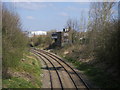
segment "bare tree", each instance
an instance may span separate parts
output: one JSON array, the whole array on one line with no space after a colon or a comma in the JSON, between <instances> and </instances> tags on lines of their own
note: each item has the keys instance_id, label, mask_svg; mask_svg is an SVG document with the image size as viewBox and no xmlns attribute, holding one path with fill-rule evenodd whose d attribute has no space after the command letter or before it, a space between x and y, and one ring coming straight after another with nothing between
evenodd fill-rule
<instances>
[{"instance_id":1,"label":"bare tree","mask_svg":"<svg viewBox=\"0 0 120 90\"><path fill-rule=\"evenodd\" d=\"M79 25L77 20L73 19L68 19L66 27L69 29L69 39L71 44L73 44L75 42L75 38L77 38L77 33L75 32L79 31Z\"/></svg>"},{"instance_id":2,"label":"bare tree","mask_svg":"<svg viewBox=\"0 0 120 90\"><path fill-rule=\"evenodd\" d=\"M83 10L82 9L80 17L80 21L78 22L80 22L79 27L80 27L79 31L81 32L85 32L87 26L86 23L87 25L86 21L86 17L83 15L85 15L85 11Z\"/></svg>"},{"instance_id":3,"label":"bare tree","mask_svg":"<svg viewBox=\"0 0 120 90\"><path fill-rule=\"evenodd\" d=\"M90 43L91 41L91 46L92 50L96 49L94 48L101 44L105 45L103 44L106 43L102 41L105 40L104 33L109 31L106 30L108 30L107 28L109 27L109 23L107 23L111 20L112 10L113 5L114 7L114 2L94 2L92 3L91 4L91 8L89 12L89 18L90 16L89 20L90 18L89 29L90 30L92 31L91 38ZM103 31L105 32L100 32ZM100 36L102 35L103 37Z\"/></svg>"}]
</instances>

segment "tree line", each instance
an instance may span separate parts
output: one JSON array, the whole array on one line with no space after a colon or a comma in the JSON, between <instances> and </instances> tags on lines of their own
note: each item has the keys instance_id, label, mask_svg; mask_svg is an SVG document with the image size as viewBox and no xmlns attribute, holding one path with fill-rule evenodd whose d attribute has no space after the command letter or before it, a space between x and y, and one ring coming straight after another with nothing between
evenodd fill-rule
<instances>
[{"instance_id":1,"label":"tree line","mask_svg":"<svg viewBox=\"0 0 120 90\"><path fill-rule=\"evenodd\" d=\"M69 36L68 38L70 42L67 47L71 47L72 46L76 47L76 49L79 47L83 47L83 51L82 52L83 56L87 58L94 57L96 61L104 62L110 65L114 66L118 68L119 66L119 56L120 42L119 35L120 37L119 25L120 21L118 17L114 17L115 13L113 12L115 5L116 7L118 3L112 2L93 2L91 3L90 4L90 8L88 13L88 17L85 17L84 12L84 11L81 12L81 16L80 20L76 19L71 19L70 17L66 23L66 28L70 29L69 30ZM33 37L33 41L35 46L39 46L39 45L43 44L43 46L50 45L54 42L53 41L51 38L51 31L47 36ZM117 7L116 11L118 9Z\"/></svg>"},{"instance_id":2,"label":"tree line","mask_svg":"<svg viewBox=\"0 0 120 90\"><path fill-rule=\"evenodd\" d=\"M82 46L83 47L83 51L82 53L87 57L95 57L97 61L105 62L118 68L119 66L119 56L120 42L119 35L120 37L119 24L120 22L118 18L113 18L113 11L112 13L113 7L117 4L113 2L94 2L96 3L91 3L89 12L89 16L88 18L84 17L84 13L82 11L80 21L75 19L70 19L66 22L66 26L69 30L69 38L71 42L69 46L73 46L77 48ZM10 67L16 67L19 63L19 61L22 57L24 50L25 50L28 43L28 41L26 35L22 33L22 26L21 24L19 15L11 9L6 8L3 4L2 9L2 47L3 63L2 61L3 69L3 77L6 77L7 75L7 71L9 68ZM38 36L31 38L30 38L29 42L34 46L48 47L47 46L47 45L51 45L53 42L53 40L51 38L51 33L55 31L51 31L49 32L48 32L47 36ZM87 21L85 20L88 19Z\"/></svg>"},{"instance_id":3,"label":"tree line","mask_svg":"<svg viewBox=\"0 0 120 90\"><path fill-rule=\"evenodd\" d=\"M118 17L112 17L116 14L113 13L113 7L117 5L119 3L111 2L92 2L90 5L89 16L87 22L86 22L85 18L81 13L81 17L80 21L73 19L69 19L67 22L66 27L68 27L71 33L69 37L71 37L72 45L76 46L74 47L82 45L84 47L83 54L84 54L88 57L94 57L96 61L104 62L114 67L119 68L119 58L120 40L119 38L120 34L119 28L120 21ZM82 40L80 39L81 37L82 39ZM85 30L86 29L88 30Z\"/></svg>"}]
</instances>

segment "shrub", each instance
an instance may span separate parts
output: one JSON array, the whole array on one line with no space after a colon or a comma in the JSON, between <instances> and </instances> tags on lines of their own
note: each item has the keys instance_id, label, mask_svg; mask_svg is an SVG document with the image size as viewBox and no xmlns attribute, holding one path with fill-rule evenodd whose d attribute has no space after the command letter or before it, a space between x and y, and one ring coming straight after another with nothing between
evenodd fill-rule
<instances>
[{"instance_id":1,"label":"shrub","mask_svg":"<svg viewBox=\"0 0 120 90\"><path fill-rule=\"evenodd\" d=\"M23 52L23 51L26 47L27 41L26 36L22 33L21 29L22 31L22 29L19 16L15 12L11 11L11 9L8 10L4 5L3 3L2 14L2 42L3 60L2 64L3 66L3 78L6 77L7 77L7 69L10 67L16 67L18 64L20 59L21 59Z\"/></svg>"}]
</instances>

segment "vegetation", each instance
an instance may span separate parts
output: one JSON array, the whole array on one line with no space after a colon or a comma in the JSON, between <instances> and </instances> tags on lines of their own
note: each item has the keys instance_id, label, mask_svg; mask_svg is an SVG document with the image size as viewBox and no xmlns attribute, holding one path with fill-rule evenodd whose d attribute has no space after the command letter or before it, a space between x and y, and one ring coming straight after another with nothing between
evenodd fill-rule
<instances>
[{"instance_id":1,"label":"vegetation","mask_svg":"<svg viewBox=\"0 0 120 90\"><path fill-rule=\"evenodd\" d=\"M20 19L17 13L10 8L8 9L3 3L2 12L2 47L3 45L2 49L3 53L2 51L3 58L2 63L2 69L3 73L2 74L3 88L40 88L41 86L40 76L41 72L41 67L40 63L28 50L28 39L26 35L22 32L22 28L21 24Z\"/></svg>"},{"instance_id":2,"label":"vegetation","mask_svg":"<svg viewBox=\"0 0 120 90\"><path fill-rule=\"evenodd\" d=\"M61 56L67 60L71 62L79 69L83 71L84 71L85 74L88 75L93 82L100 87L105 88L112 88L119 87L119 74L120 76L119 69L119 64L120 66L119 59L120 39L119 40L120 33L119 29L120 27L118 26L120 22L117 17L113 18L113 14L114 15L112 12L113 8L116 4L113 2L94 2L96 3L91 3L91 7L89 11L88 25L84 19L83 15L80 17L83 17L83 19L81 23L79 25L79 21L73 19L69 19L66 26L67 28L68 26L70 34L69 35L69 40L73 43L67 43L69 44L61 48L57 48L50 51L52 51L57 54ZM87 29L87 31L84 30Z\"/></svg>"},{"instance_id":3,"label":"vegetation","mask_svg":"<svg viewBox=\"0 0 120 90\"><path fill-rule=\"evenodd\" d=\"M13 11L11 10L13 9L10 9L6 8L3 4L2 11L2 47L3 45L2 49L3 53L2 51L3 59L2 63L3 69L3 78L7 78L9 77L7 73L9 67L16 67L19 63L22 57L23 57L23 53L27 45L27 40L26 36L22 33L22 29L19 16Z\"/></svg>"},{"instance_id":4,"label":"vegetation","mask_svg":"<svg viewBox=\"0 0 120 90\"><path fill-rule=\"evenodd\" d=\"M96 86L100 88L119 88L120 81L117 79L120 77L116 78L111 75L113 75L113 71L112 73L108 73L107 69L108 70L109 70L113 67L109 68L108 67L108 66L103 66L107 64L99 63L94 63L90 62L88 63L84 62L83 63L84 59L81 59L81 61L78 61L77 56L76 58L74 57L69 56L71 55L66 55L68 56L64 57L66 61L67 60L68 62L72 62L75 67L79 70L81 71L88 76L89 80L90 80L89 83L92 83L92 88L96 87ZM107 67L106 70L105 67Z\"/></svg>"},{"instance_id":5,"label":"vegetation","mask_svg":"<svg viewBox=\"0 0 120 90\"><path fill-rule=\"evenodd\" d=\"M119 26L120 22L118 18L113 18L113 14L112 12L113 8L116 4L113 2L94 2L96 3L91 3L91 7L89 11L89 14L88 23L87 23L83 14L83 12L81 12L81 18L80 20L70 19L67 21L66 26L69 30L69 34L68 38L69 40L68 44L67 44L62 47L54 48L50 51L52 51L66 59L68 61L73 63L76 67L77 68L82 71L95 83L100 87L105 88L114 88L119 87L120 82L119 79L120 72L119 71L119 64L120 66L119 60L120 38L119 40L120 35ZM21 26L20 19L17 13L16 13L10 9L7 9L3 4L2 13L2 42L3 48L2 47L3 60L3 64L2 62L3 68L3 87L14 88L14 87L19 88L37 88L41 87L40 79L38 79L40 74L41 74L39 61L29 54L24 52L28 43L27 38L22 32L22 28ZM46 35L32 37L29 39L31 47L32 46L43 48L46 48L50 46L54 43L52 39L51 38L51 33L55 31L51 31Z\"/></svg>"},{"instance_id":6,"label":"vegetation","mask_svg":"<svg viewBox=\"0 0 120 90\"><path fill-rule=\"evenodd\" d=\"M91 22L89 26L91 33L89 39L89 44L88 42L89 48L92 51L90 52L94 52L95 57L96 55L97 60L99 60L110 63L114 66L118 67L118 60L119 62L118 57L119 59L118 52L119 54L118 48L120 48L119 45L120 44L119 41L118 37L120 34L118 28L118 20L113 18L111 18L112 14L112 8L115 4L114 2L111 2L107 3L92 3L91 6L92 10L90 10ZM98 8L99 6L99 10ZM113 60L114 58L114 62Z\"/></svg>"},{"instance_id":7,"label":"vegetation","mask_svg":"<svg viewBox=\"0 0 120 90\"><path fill-rule=\"evenodd\" d=\"M41 83L41 76L40 78L41 70L41 65L39 61L37 61L39 60L35 58L32 53L28 52L30 53L26 52L28 53L24 53L22 60L21 59L19 65L15 68L9 68L9 73L11 76L11 78L5 79L3 79L3 88L40 88L42 84Z\"/></svg>"},{"instance_id":8,"label":"vegetation","mask_svg":"<svg viewBox=\"0 0 120 90\"><path fill-rule=\"evenodd\" d=\"M51 36L52 32L54 32L54 30L50 30L52 31L47 32L47 35L39 35L32 37L31 37L29 41L30 41L30 45L36 47L42 48L46 48L50 46L48 45L51 45L53 43L53 39L52 41Z\"/></svg>"},{"instance_id":9,"label":"vegetation","mask_svg":"<svg viewBox=\"0 0 120 90\"><path fill-rule=\"evenodd\" d=\"M0 88L2 88L2 22L0 22ZM2 21L2 10L1 12L2 6L0 2L0 21Z\"/></svg>"}]
</instances>

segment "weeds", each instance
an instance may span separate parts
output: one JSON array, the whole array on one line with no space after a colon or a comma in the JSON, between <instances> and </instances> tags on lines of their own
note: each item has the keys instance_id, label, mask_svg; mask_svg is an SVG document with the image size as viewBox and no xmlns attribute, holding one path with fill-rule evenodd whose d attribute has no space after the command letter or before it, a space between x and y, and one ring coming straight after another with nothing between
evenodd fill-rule
<instances>
[{"instance_id":1,"label":"weeds","mask_svg":"<svg viewBox=\"0 0 120 90\"><path fill-rule=\"evenodd\" d=\"M11 78L5 79L3 79L3 88L40 88L41 86L42 85L40 79L41 81L40 74L42 73L41 70L41 65L39 61L29 52L30 53L25 53L23 57L23 61L22 59L19 64L16 68L9 68L9 73L11 74Z\"/></svg>"},{"instance_id":2,"label":"weeds","mask_svg":"<svg viewBox=\"0 0 120 90\"><path fill-rule=\"evenodd\" d=\"M88 64L81 62L69 57L65 57L65 61L66 60L69 62L73 63L74 66L79 70L84 72L89 78L93 83L96 83L94 84L102 88L119 88L119 84L120 84L119 80L117 80L113 78L112 77L111 75L105 72L106 71L99 68L97 68L93 65Z\"/></svg>"}]
</instances>

